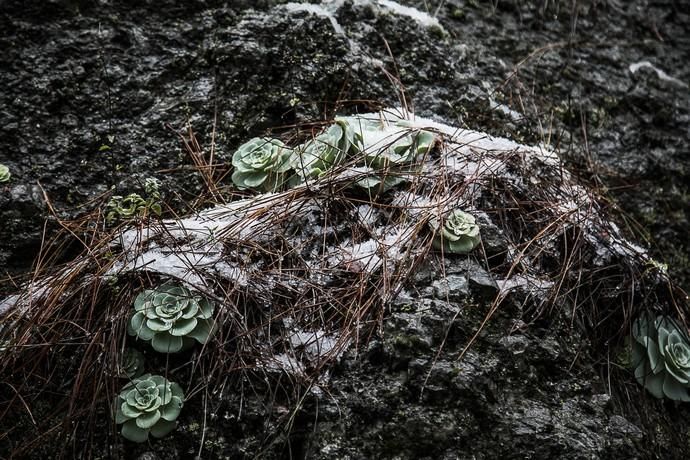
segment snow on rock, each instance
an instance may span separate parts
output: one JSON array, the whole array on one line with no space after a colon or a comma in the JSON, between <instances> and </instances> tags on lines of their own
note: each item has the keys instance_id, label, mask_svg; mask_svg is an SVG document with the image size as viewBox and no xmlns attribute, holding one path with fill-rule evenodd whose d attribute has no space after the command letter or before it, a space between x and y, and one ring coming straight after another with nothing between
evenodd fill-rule
<instances>
[{"instance_id":1,"label":"snow on rock","mask_svg":"<svg viewBox=\"0 0 690 460\"><path fill-rule=\"evenodd\" d=\"M648 261L646 250L628 242L600 210L594 193L576 182L552 151L449 125L434 119L417 117L398 108L342 118L362 136L367 155L389 153L393 143L421 129L436 136L433 150L418 154L407 180L381 194L358 192L355 186L362 176L360 151L325 176L281 192L261 194L200 211L183 218L153 222L125 230L111 241L109 250L117 256L105 275L112 278L124 273L145 272L181 282L203 292L211 292L219 286L236 288L251 295L258 307L271 311L276 301L290 312L283 321L305 309L335 304L344 310L355 308L362 299L343 300L328 289L360 279L365 284L381 276L389 290L376 302L385 303L404 286L405 280L394 275L408 273L410 261L430 250L429 220L459 207L480 219L486 244L469 256L481 262L490 248L490 230L509 270L493 274L501 297L517 289L546 298L555 286L550 272L539 264L542 256L559 257L561 238L572 229L571 234L581 233L592 255L588 263L592 269L624 259ZM282 332L287 348L262 351L266 366L301 373L342 349L347 344L323 323L297 327L297 319ZM0 301L0 315L43 294L40 286ZM289 298L300 304L292 307L280 303ZM529 213L519 207L527 202Z\"/></svg>"},{"instance_id":2,"label":"snow on rock","mask_svg":"<svg viewBox=\"0 0 690 460\"><path fill-rule=\"evenodd\" d=\"M636 74L640 69L647 68L655 72L657 76L660 80L665 81L677 86L684 88L689 88L687 83L669 75L664 71L655 66L649 61L639 61L641 62L636 62L629 65L629 70L632 75Z\"/></svg>"},{"instance_id":3,"label":"snow on rock","mask_svg":"<svg viewBox=\"0 0 690 460\"><path fill-rule=\"evenodd\" d=\"M397 2L390 0L377 0L376 3L396 14L409 17L425 27L435 27L444 30L439 21L434 17L425 12L423 12L415 8L402 5Z\"/></svg>"}]
</instances>

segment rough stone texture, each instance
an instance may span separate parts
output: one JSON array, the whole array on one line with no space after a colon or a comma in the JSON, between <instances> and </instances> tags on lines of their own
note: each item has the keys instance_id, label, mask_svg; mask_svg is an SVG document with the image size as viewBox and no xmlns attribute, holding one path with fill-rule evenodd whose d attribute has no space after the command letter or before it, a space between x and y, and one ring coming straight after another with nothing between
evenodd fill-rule
<instances>
[{"instance_id":1,"label":"rough stone texture","mask_svg":"<svg viewBox=\"0 0 690 460\"><path fill-rule=\"evenodd\" d=\"M376 63L401 80L418 114L438 114L451 122L530 143L549 142L594 185L604 187L641 226L657 254L687 289L690 275L687 240L689 203L687 150L689 144L690 17L681 2L575 2L500 2L444 1L438 16L444 30L427 27L368 2L346 2L334 13L343 35L327 16L285 9L272 1L113 2L77 1L5 1L0 7L0 81L0 162L10 167L14 179L0 188L0 267L12 273L28 269L40 245L44 218L49 215L42 188L61 218L84 212L79 206L115 186L118 192L140 191L147 176L161 177L168 197L184 213L183 201L198 192L202 182L189 168L157 173L188 163L167 123L180 130L189 120L208 146L215 113L218 155L226 160L242 141L267 129L398 102L401 93ZM494 289L483 273L459 264L450 268L446 281L433 272L417 277L419 292L403 295L368 348L350 351L334 371L328 391L307 397L288 434L277 428L289 416L288 409L231 395L211 415L204 448L209 458L269 457L324 458L681 458L687 447L688 409L648 398L623 374L612 390L600 375L607 350L588 350L587 340L564 318L527 326L516 322L521 303L497 313L461 360L457 359L488 311L481 299ZM188 413L176 437L180 446L156 444L148 456L185 458L199 450L199 418ZM647 60L679 81L665 80L647 66L631 73L629 65ZM145 452L129 446L120 454L128 459ZM591 354L602 359L595 365L575 358ZM503 244L498 232L490 238L498 253ZM423 9L423 1L404 3Z\"/></svg>"}]
</instances>

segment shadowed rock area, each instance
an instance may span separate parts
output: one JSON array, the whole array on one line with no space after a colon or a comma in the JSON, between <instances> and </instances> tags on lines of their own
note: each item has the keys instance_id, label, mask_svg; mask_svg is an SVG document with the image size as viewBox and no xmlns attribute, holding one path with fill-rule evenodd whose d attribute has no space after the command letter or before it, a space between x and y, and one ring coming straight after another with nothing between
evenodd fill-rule
<instances>
[{"instance_id":1,"label":"shadowed rock area","mask_svg":"<svg viewBox=\"0 0 690 460\"><path fill-rule=\"evenodd\" d=\"M13 178L0 186L0 268L12 277L30 269L45 236L53 236L62 222L103 207L110 194L143 193L145 178L160 178L163 198L178 215L188 215L206 185L180 144L179 134L190 124L207 150L214 140L216 160L228 170L233 151L250 137L271 132L290 136L294 126L406 104L418 114L455 126L554 149L578 182L596 193L601 217L614 220L630 241L645 247L656 261L668 264L668 278L641 264L629 263L649 288L630 300L641 308L668 308L668 279L687 290L690 271L688 242L688 150L690 143L690 17L680 2L546 2L400 1L336 1L308 4L267 1L110 2L102 1L4 2L0 7L0 77L0 163L9 166ZM681 458L687 450L688 410L683 404L656 400L644 391L617 359L630 317L614 307L595 324L587 324L566 301L537 316L540 303L527 291L518 290L492 312L499 289L495 279L496 258L431 258L417 268L403 290L381 310L380 324L345 350L322 377L312 381L278 373L230 376L189 397L173 435L138 446L116 436L105 402L93 424L102 433L89 440L90 451L80 452L84 438L74 434L65 441L40 441L14 458L188 458L200 452L201 458L584 458ZM27 403L39 419L4 417L0 424L0 456L59 423L61 413L51 413L52 400L43 396ZM483 239L490 257L506 248L492 207ZM59 251L60 261L71 260L84 249L75 237ZM3 277L0 294L16 293L19 280ZM68 395L73 382L65 378L54 394ZM64 357L58 368L70 373L77 364ZM5 386L0 393L7 402L20 390ZM621 301L613 281L604 297ZM618 272L601 271L601 278L627 279ZM554 262L545 256L538 263L545 274ZM231 190L229 174L221 185Z\"/></svg>"}]
</instances>

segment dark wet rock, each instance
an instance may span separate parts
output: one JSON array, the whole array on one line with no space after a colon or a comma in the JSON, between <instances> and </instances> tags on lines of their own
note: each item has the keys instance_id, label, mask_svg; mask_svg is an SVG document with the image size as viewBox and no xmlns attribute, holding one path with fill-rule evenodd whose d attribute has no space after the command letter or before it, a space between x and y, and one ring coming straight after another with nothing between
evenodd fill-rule
<instances>
[{"instance_id":1,"label":"dark wet rock","mask_svg":"<svg viewBox=\"0 0 690 460\"><path fill-rule=\"evenodd\" d=\"M687 34L690 18L679 2L575 2L478 2L446 0L439 11L440 30L367 3L345 1L333 16L343 31L337 30L329 17L307 11L288 11L276 1L105 2L67 1L4 2L0 8L0 81L0 162L11 167L12 182L0 185L0 268L13 273L29 269L42 241L44 219L49 216L42 189L62 219L82 214L80 206L114 187L117 194L141 190L144 179L155 174L165 182L165 195L185 211L183 201L199 192L202 184L166 123L181 130L189 120L207 146L210 142L213 119L217 116L217 155L226 163L238 144L269 129L400 102L401 89L385 72L401 80L408 101L420 115L433 114L460 125L534 144L549 143L587 181L606 192L642 226L656 256L686 288L690 279L688 147L690 140L690 47ZM608 396L609 382L601 377L597 360L611 350L595 350L566 314L547 324L522 324L522 307L535 293L521 285L481 329L489 312L487 301L498 293L497 281L482 267L453 259L442 278L434 266L421 267L402 295L393 301L380 333L361 349L349 350L334 370L326 391L307 396L288 434L276 420L290 419L289 409L230 392L209 416L206 449L219 457L368 458L682 458L686 449L688 410L648 398L633 383ZM480 214L483 244L495 265L504 262L507 237ZM178 449L157 444L138 458L185 458L194 455L199 447L191 442ZM200 409L182 418L179 433L184 441L201 439ZM628 407L623 392L632 392L634 408ZM423 9L423 1L402 2ZM631 64L651 62L632 72Z\"/></svg>"},{"instance_id":2,"label":"dark wet rock","mask_svg":"<svg viewBox=\"0 0 690 460\"><path fill-rule=\"evenodd\" d=\"M463 275L449 275L441 279L434 281L433 286L435 297L442 300L456 301L460 301L469 297L470 292L469 289L467 276Z\"/></svg>"}]
</instances>

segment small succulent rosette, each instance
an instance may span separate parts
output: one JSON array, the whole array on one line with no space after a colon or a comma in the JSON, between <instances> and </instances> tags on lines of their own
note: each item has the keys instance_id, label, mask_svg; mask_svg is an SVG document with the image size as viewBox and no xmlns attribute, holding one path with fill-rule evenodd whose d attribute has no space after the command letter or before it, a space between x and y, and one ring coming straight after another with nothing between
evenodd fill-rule
<instances>
[{"instance_id":1,"label":"small succulent rosette","mask_svg":"<svg viewBox=\"0 0 690 460\"><path fill-rule=\"evenodd\" d=\"M437 216L433 216L430 221L430 226L434 232L433 247L438 250L442 250L447 253L464 254L469 253L481 242L480 229L473 215L456 208L442 219Z\"/></svg>"},{"instance_id":2,"label":"small succulent rosette","mask_svg":"<svg viewBox=\"0 0 690 460\"><path fill-rule=\"evenodd\" d=\"M116 413L115 422L122 425L121 434L128 440L141 443L148 439L149 433L157 438L162 438L176 428L176 420L183 406L184 395L180 386L159 375L146 374L133 380L124 386L115 401Z\"/></svg>"},{"instance_id":3,"label":"small succulent rosette","mask_svg":"<svg viewBox=\"0 0 690 460\"><path fill-rule=\"evenodd\" d=\"M368 165L378 168L381 168L409 163L417 159L418 155L423 155L430 151L435 143L435 136L430 132L421 130L406 132L401 132L397 137L388 141L392 144L382 149L368 149L365 153L365 160Z\"/></svg>"},{"instance_id":4,"label":"small succulent rosette","mask_svg":"<svg viewBox=\"0 0 690 460\"><path fill-rule=\"evenodd\" d=\"M251 189L263 192L273 191L282 185L285 172L290 169L289 157L291 152L280 140L264 137L258 137L252 139L244 144L233 154L232 163L234 170L232 176L232 182L240 189Z\"/></svg>"},{"instance_id":5,"label":"small succulent rosette","mask_svg":"<svg viewBox=\"0 0 690 460\"><path fill-rule=\"evenodd\" d=\"M151 342L153 349L162 353L174 353L192 347L195 341L204 344L215 331L216 325L213 319L214 304L202 296L193 294L185 287L170 283L166 283L154 289L146 290L140 293L134 301L134 308L135 312L128 325L128 333L140 339Z\"/></svg>"},{"instance_id":6,"label":"small succulent rosette","mask_svg":"<svg viewBox=\"0 0 690 460\"><path fill-rule=\"evenodd\" d=\"M401 131L395 134L371 128L362 132L364 147L363 153L366 177L358 181L357 185L363 188L374 189L384 192L405 181L416 172L418 168L413 164L420 154L426 154L433 146L435 142L435 137L432 133L423 130L411 131ZM380 136L385 133L385 138Z\"/></svg>"},{"instance_id":7,"label":"small succulent rosette","mask_svg":"<svg viewBox=\"0 0 690 460\"><path fill-rule=\"evenodd\" d=\"M361 142L359 137L346 118L336 118L334 124L306 143L295 148L295 153L290 159L291 167L295 170L299 182L303 182L309 179L317 179L335 166L343 162L347 155L351 152L359 150Z\"/></svg>"},{"instance_id":8,"label":"small succulent rosette","mask_svg":"<svg viewBox=\"0 0 690 460\"><path fill-rule=\"evenodd\" d=\"M8 182L11 178L11 174L9 169L6 165L2 164L0 164L0 183Z\"/></svg>"},{"instance_id":9,"label":"small succulent rosette","mask_svg":"<svg viewBox=\"0 0 690 460\"><path fill-rule=\"evenodd\" d=\"M687 331L676 321L666 316L655 316L649 313L645 313L633 323L632 332L632 363L636 380L655 397L681 401L690 401L690 341Z\"/></svg>"},{"instance_id":10,"label":"small succulent rosette","mask_svg":"<svg viewBox=\"0 0 690 460\"><path fill-rule=\"evenodd\" d=\"M144 366L145 362L144 355L138 350L131 348L126 348L123 353L118 371L118 376L131 379L138 377L144 373Z\"/></svg>"}]
</instances>

